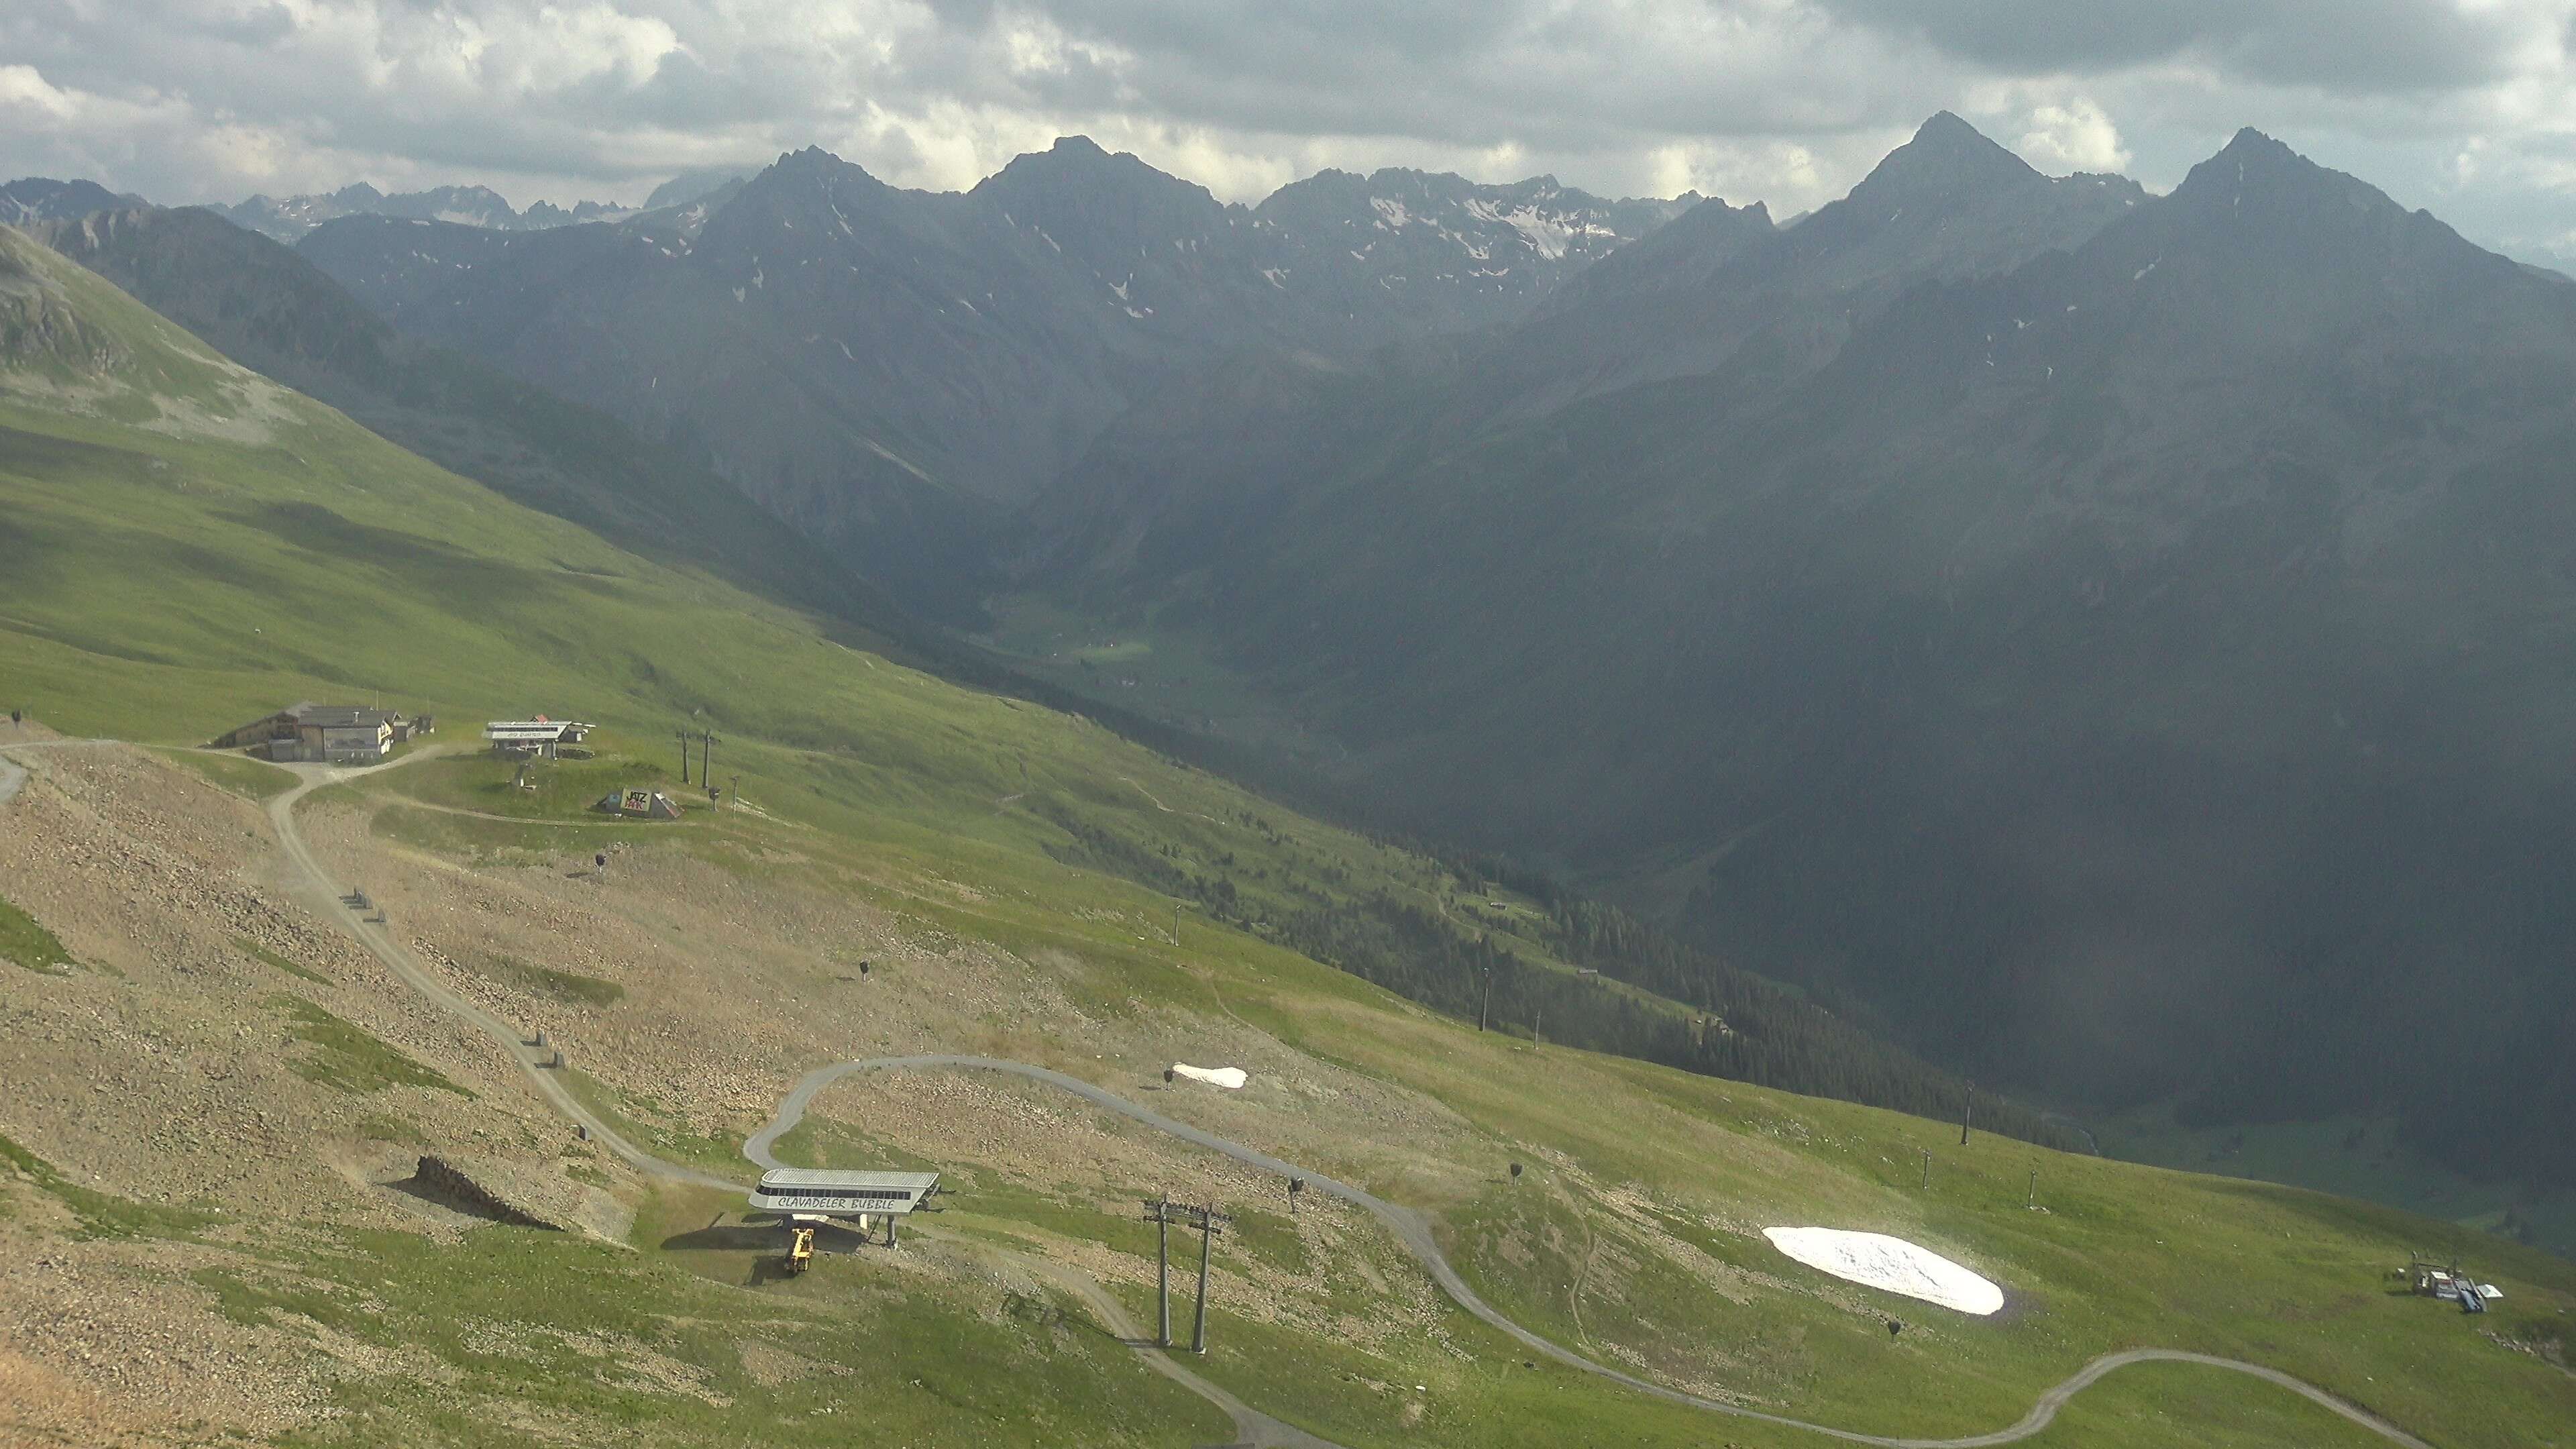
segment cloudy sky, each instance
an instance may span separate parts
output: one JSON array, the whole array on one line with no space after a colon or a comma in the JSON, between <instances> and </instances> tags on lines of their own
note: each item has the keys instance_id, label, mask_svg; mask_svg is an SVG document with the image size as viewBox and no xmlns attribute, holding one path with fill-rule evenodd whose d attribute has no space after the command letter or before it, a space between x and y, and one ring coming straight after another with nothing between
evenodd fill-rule
<instances>
[{"instance_id":1,"label":"cloudy sky","mask_svg":"<svg viewBox=\"0 0 2576 1449\"><path fill-rule=\"evenodd\" d=\"M2576 262L2576 0L1030 0L8 0L0 6L0 175L81 175L169 204L328 189L362 178L390 190L453 182L489 183L513 201L637 198L679 169L762 162L817 143L901 184L959 188L1062 133L1081 132L1243 201L1324 166L1414 165L1500 180L1544 172L1595 192L1672 194L1688 187L1792 214L1839 194L1933 110L1954 109L2046 171L2120 169L2160 189L2249 123L2519 256Z\"/></svg>"}]
</instances>

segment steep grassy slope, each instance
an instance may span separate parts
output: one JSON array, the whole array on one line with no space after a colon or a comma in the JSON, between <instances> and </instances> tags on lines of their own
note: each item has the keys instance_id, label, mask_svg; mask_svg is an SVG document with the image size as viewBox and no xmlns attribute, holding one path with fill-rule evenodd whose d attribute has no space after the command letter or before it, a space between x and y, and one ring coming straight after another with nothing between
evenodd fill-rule
<instances>
[{"instance_id":1,"label":"steep grassy slope","mask_svg":"<svg viewBox=\"0 0 2576 1449\"><path fill-rule=\"evenodd\" d=\"M1452 1011L1469 1011L1490 967L1492 1003L1520 1028L1552 1011L1557 1038L1942 1113L1962 1091L1781 992L1712 965L1692 991L1629 969L1625 954L1583 949L1543 912L1493 919L1455 869L1301 821L1272 822L1257 803L1111 737L1017 702L954 690L877 657L862 660L802 616L631 554L448 477L264 381L171 351L172 387L252 389L271 416L226 422L240 442L183 434L151 453L74 415L21 428L9 454L27 484L9 503L27 564L10 623L28 649L20 693L41 708L79 679L79 697L133 708L91 717L49 708L58 723L186 740L208 738L287 699L376 694L464 721L543 710L722 731L722 773L796 815L867 809L870 827L960 831L1150 882L1243 927L1274 931ZM71 268L57 268L78 304L58 304L64 316L121 319L92 331L145 358L165 325ZM1704 1029L1680 1006L1575 976L1578 964L1625 976L1725 1019ZM89 587L122 569L151 571L154 588L101 599ZM146 407L121 368L106 368L81 385ZM2036 1119L1997 1117L1997 1126L2036 1136ZM162 681L174 665L193 683L175 694Z\"/></svg>"},{"instance_id":2,"label":"steep grassy slope","mask_svg":"<svg viewBox=\"0 0 2576 1449\"><path fill-rule=\"evenodd\" d=\"M198 740L291 698L375 689L450 723L538 709L608 721L601 759L522 792L499 761L428 758L308 800L304 830L340 878L360 881L463 991L568 1043L588 1095L658 1152L718 1168L798 1073L827 1061L897 1051L976 1050L1044 1063L1141 1097L1173 1059L1245 1063L1257 1085L1236 1097L1174 1091L1153 1100L1174 1114L1426 1210L1478 1288L1560 1339L1653 1376L1856 1427L1944 1435L1996 1428L2098 1352L2161 1343L2260 1358L2459 1445L2562 1445L2576 1419L2576 1382L2550 1361L2576 1294L2568 1265L2393 1212L2086 1159L1910 1119L1477 1031L1279 945L1276 901L1409 893L1435 919L1470 883L1434 863L1300 820L1071 717L963 690L818 637L809 622L698 575L652 564L437 470L212 355L97 280L0 233L15 284L99 338L10 371L0 410L0 670L43 720L79 733ZM1206 1442L1206 1412L1143 1374L1081 1309L978 1256L1017 1250L1094 1275L1134 1311L1151 1262L1132 1202L1160 1185L1235 1205L1243 1230L1223 1241L1214 1378L1349 1445L1808 1443L1800 1432L1711 1420L1548 1368L1452 1309L1369 1222L1194 1155L1066 1107L914 1076L823 1098L806 1151L847 1161L933 1160L958 1176L957 1253L837 1260L787 1288L761 1281L766 1238L711 1219L723 1202L644 1192L582 1145L543 1148L645 1202L636 1255L494 1227L440 1248L339 1223L330 1193L271 1207L291 1231L243 1235L125 1203L227 1319L339 1362L338 1417L299 1430L309 1442L517 1442L526 1425L467 1412L496 1397L519 1401L557 1437L761 1444L808 1441L823 1410L916 1444ZM37 925L121 970L0 977L34 1081L0 1116L49 1150L1 1191L29 1227L126 1202L79 1179L111 1103L62 1083L105 1059L90 1024L146 1014L146 986L190 1003L141 1038L256 1020L294 1059L270 1080L297 1121L362 1100L382 1137L552 1144L567 1136L482 1049L419 1023L426 1009L347 946L287 956L330 988L257 957L218 973L168 942L231 923L158 903L185 851L155 833L193 777L157 764L50 763L6 849ZM2004 1281L2016 1307L1973 1323L1830 1283L1769 1253L1760 1226L1808 1221L1907 1232ZM2295 1404L2219 1383L2154 1417L2125 1386L2047 1444L2341 1443ZM656 780L669 731L697 719L720 730L714 773L751 808L626 827L580 811L593 787ZM2448 1309L2388 1291L2408 1247L2460 1251L2509 1290L2485 1337ZM1105 836L1254 906L1166 934L1173 898L1090 866ZM287 991L475 1096L373 1074L297 1075L320 1052L379 1053L268 998ZM773 1375L733 1344L735 1324L861 1375ZM137 1074L123 1091L192 1100L213 1078L188 1069ZM235 818L194 848L218 861L260 848ZM1537 903L1482 893L1500 936ZM102 899L82 901L83 871L131 868Z\"/></svg>"},{"instance_id":3,"label":"steep grassy slope","mask_svg":"<svg viewBox=\"0 0 2576 1449\"><path fill-rule=\"evenodd\" d=\"M203 210L130 208L54 219L32 233L247 367L329 404L403 447L528 506L569 520L614 544L658 561L701 567L756 593L835 617L858 629L901 636L911 629L900 613L795 529L770 516L723 478L668 448L648 446L620 423L456 354L398 335L299 253Z\"/></svg>"}]
</instances>

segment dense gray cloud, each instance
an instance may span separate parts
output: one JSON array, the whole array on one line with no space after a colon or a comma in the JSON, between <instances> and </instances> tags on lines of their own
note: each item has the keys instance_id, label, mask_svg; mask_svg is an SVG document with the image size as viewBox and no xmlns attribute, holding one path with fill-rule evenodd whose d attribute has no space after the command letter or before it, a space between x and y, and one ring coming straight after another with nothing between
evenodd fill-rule
<instances>
[{"instance_id":1,"label":"dense gray cloud","mask_svg":"<svg viewBox=\"0 0 2576 1449\"><path fill-rule=\"evenodd\" d=\"M1826 8L1851 20L1920 37L1957 58L2023 73L2096 72L2187 58L2254 79L2364 93L2445 90L2503 80L2514 73L2516 48L2527 38L2534 11L2494 5L2469 6L2411 0L2157 0L2153 3L2074 5L2050 0L1825 0Z\"/></svg>"},{"instance_id":2,"label":"dense gray cloud","mask_svg":"<svg viewBox=\"0 0 2576 1449\"><path fill-rule=\"evenodd\" d=\"M2576 75L2570 75L2570 0L1571 0L330 0L17 0L0 8L0 174L78 174L166 201L227 200L369 180L386 188L482 181L518 201L637 198L670 173L821 144L901 184L961 187L1060 133L1080 131L1243 200L1322 166L1422 165L1499 179L1545 171L1598 192L1671 192L1690 187L1795 213L1837 195L1932 109L1953 108L2045 169L2122 169L2163 187L2242 124L2253 124L2527 257L2576 257Z\"/></svg>"}]
</instances>

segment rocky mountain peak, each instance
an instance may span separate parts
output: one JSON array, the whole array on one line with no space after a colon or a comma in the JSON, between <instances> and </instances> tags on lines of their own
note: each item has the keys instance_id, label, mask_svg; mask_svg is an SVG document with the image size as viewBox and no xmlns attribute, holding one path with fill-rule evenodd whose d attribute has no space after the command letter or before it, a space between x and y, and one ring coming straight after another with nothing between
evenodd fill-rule
<instances>
[{"instance_id":1,"label":"rocky mountain peak","mask_svg":"<svg viewBox=\"0 0 2576 1449\"><path fill-rule=\"evenodd\" d=\"M972 193L1000 199L1031 193L1053 193L1074 200L1077 193L1161 193L1214 206L1213 198L1203 187L1163 172L1129 152L1110 153L1086 136L1059 137L1047 151L1021 154L974 188Z\"/></svg>"},{"instance_id":2,"label":"rocky mountain peak","mask_svg":"<svg viewBox=\"0 0 2576 1449\"><path fill-rule=\"evenodd\" d=\"M1910 141L1890 153L1851 194L1855 199L1900 201L1909 197L1962 199L2045 180L2033 167L1946 109L1927 120Z\"/></svg>"},{"instance_id":3,"label":"rocky mountain peak","mask_svg":"<svg viewBox=\"0 0 2576 1449\"><path fill-rule=\"evenodd\" d=\"M0 224L25 226L39 221L76 218L96 212L149 205L139 196L116 194L93 182L81 178L62 182L46 178L22 178L0 186Z\"/></svg>"},{"instance_id":4,"label":"rocky mountain peak","mask_svg":"<svg viewBox=\"0 0 2576 1449\"><path fill-rule=\"evenodd\" d=\"M2284 143L2252 127L2242 127L2219 153L2220 158L2256 163L2279 165L2303 164L2306 160Z\"/></svg>"},{"instance_id":5,"label":"rocky mountain peak","mask_svg":"<svg viewBox=\"0 0 2576 1449\"><path fill-rule=\"evenodd\" d=\"M2221 151L2193 167L2172 197L2186 215L2223 212L2231 218L2299 229L2339 229L2363 218L2384 226L2406 214L2386 193L2354 177L2320 165L2281 142L2249 127L2239 131Z\"/></svg>"},{"instance_id":6,"label":"rocky mountain peak","mask_svg":"<svg viewBox=\"0 0 2576 1449\"><path fill-rule=\"evenodd\" d=\"M776 162L749 178L740 194L745 200L773 199L791 195L809 197L821 194L870 197L894 194L894 189L857 164L815 145L781 155Z\"/></svg>"},{"instance_id":7,"label":"rocky mountain peak","mask_svg":"<svg viewBox=\"0 0 2576 1449\"><path fill-rule=\"evenodd\" d=\"M767 171L783 174L820 174L832 172L841 168L862 169L817 145L809 145L799 150L782 153Z\"/></svg>"}]
</instances>

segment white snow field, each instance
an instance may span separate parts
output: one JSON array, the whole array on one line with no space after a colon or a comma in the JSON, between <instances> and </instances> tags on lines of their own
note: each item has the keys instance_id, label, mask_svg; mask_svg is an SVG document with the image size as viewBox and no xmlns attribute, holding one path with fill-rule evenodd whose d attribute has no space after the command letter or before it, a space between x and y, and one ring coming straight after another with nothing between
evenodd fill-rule
<instances>
[{"instance_id":1,"label":"white snow field","mask_svg":"<svg viewBox=\"0 0 2576 1449\"><path fill-rule=\"evenodd\" d=\"M1176 1062L1170 1069L1179 1076L1227 1089L1241 1089L1248 1082L1247 1074L1242 1069L1230 1067L1209 1069Z\"/></svg>"},{"instance_id":2,"label":"white snow field","mask_svg":"<svg viewBox=\"0 0 2576 1449\"><path fill-rule=\"evenodd\" d=\"M1963 1266L1908 1241L1880 1234L1811 1227L1765 1229L1765 1236L1787 1257L1845 1280L1945 1306L1971 1315L1986 1316L2000 1309L2005 1298L1999 1286Z\"/></svg>"}]
</instances>

